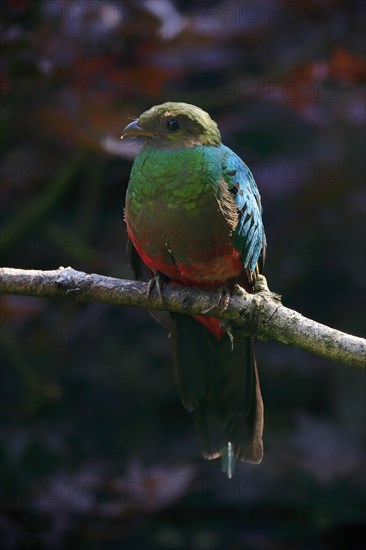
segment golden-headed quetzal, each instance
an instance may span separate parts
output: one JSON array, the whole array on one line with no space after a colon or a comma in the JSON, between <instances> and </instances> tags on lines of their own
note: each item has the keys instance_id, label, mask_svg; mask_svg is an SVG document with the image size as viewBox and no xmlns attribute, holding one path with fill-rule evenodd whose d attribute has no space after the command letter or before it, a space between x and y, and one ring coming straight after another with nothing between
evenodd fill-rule
<instances>
[{"instance_id":1,"label":"golden-headed quetzal","mask_svg":"<svg viewBox=\"0 0 366 550\"><path fill-rule=\"evenodd\" d=\"M266 245L260 196L254 179L248 167L232 150L222 144L220 132L216 124L205 111L192 104L169 102L150 108L124 129L122 137L144 137L144 143L134 162L126 195L125 216L130 244L131 262L137 278L144 279L158 276L175 284L211 289L232 289L236 283L252 293L255 280L263 265ZM184 407L193 414L206 459L214 459L221 456L224 470L231 478L236 459L257 463L263 458L263 405L251 339L236 334L233 344L217 318L171 314L171 328L175 359L177 384Z\"/></svg>"}]
</instances>

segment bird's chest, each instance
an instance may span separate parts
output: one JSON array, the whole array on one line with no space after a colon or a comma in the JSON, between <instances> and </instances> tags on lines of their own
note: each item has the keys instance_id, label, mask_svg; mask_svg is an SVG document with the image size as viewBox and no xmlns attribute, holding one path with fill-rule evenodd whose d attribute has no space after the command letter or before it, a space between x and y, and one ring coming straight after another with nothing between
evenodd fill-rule
<instances>
[{"instance_id":1,"label":"bird's chest","mask_svg":"<svg viewBox=\"0 0 366 550\"><path fill-rule=\"evenodd\" d=\"M217 178L220 178L220 173L213 163L209 163L208 167L202 162L189 163L189 159L182 159L177 156L171 158L165 170L157 170L152 158L147 157L132 173L126 198L125 215L129 236L145 264L154 272L159 271L167 275L174 280L186 284L218 285L240 272L241 266L240 260L231 243L232 224L226 217L218 196Z\"/></svg>"}]
</instances>

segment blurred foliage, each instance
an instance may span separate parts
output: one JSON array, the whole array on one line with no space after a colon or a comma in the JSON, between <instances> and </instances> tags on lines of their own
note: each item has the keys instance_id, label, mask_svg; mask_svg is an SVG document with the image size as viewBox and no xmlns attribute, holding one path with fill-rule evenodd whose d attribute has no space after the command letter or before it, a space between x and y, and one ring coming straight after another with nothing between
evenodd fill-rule
<instances>
[{"instance_id":1,"label":"blurred foliage","mask_svg":"<svg viewBox=\"0 0 366 550\"><path fill-rule=\"evenodd\" d=\"M125 123L150 106L172 99L190 102L207 109L220 126L225 144L234 149L252 168L262 195L265 224L269 243L266 273L271 289L282 294L284 303L321 322L357 335L364 335L365 227L365 4L363 0L290 0L220 1L154 0L56 1L6 0L2 2L1 123L2 266L48 269L63 265L113 276L132 277L125 254L126 236L123 220L123 201L136 144L118 140ZM364 501L364 374L273 342L256 344L266 410L265 457L261 465L240 464L232 481L223 478L218 462L203 462L189 417L177 396L167 335L144 311L99 305L17 297L1 298L1 477L2 497L0 523L3 548L168 548L217 549L360 548Z\"/></svg>"}]
</instances>

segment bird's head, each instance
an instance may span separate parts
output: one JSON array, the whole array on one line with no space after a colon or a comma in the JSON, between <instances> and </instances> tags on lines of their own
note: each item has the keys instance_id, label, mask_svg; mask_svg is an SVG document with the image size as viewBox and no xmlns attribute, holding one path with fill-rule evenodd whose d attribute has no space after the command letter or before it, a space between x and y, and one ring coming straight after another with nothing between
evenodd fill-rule
<instances>
[{"instance_id":1,"label":"bird's head","mask_svg":"<svg viewBox=\"0 0 366 550\"><path fill-rule=\"evenodd\" d=\"M167 102L163 104L155 106L141 114L137 120L129 124L123 131L121 138L128 137L141 137L146 139L150 143L165 147L170 146L187 146L202 145L217 146L221 144L221 136L217 125L210 117L207 113L200 108L189 104L178 102Z\"/></svg>"}]
</instances>

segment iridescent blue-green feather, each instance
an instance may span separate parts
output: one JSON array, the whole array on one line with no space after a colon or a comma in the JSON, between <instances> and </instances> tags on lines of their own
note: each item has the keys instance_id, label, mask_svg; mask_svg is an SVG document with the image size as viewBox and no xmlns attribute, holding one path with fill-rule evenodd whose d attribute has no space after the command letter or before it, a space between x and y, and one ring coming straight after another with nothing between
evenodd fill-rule
<instances>
[{"instance_id":1,"label":"iridescent blue-green feather","mask_svg":"<svg viewBox=\"0 0 366 550\"><path fill-rule=\"evenodd\" d=\"M252 273L264 252L266 245L266 239L262 219L262 209L260 195L251 171L246 165L232 150L222 144L219 148L222 156L223 175L229 189L234 196L239 218L237 226L233 236L233 245L240 251L244 267Z\"/></svg>"}]
</instances>

